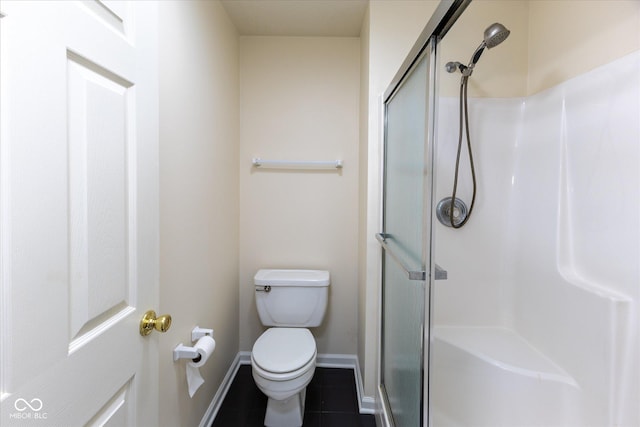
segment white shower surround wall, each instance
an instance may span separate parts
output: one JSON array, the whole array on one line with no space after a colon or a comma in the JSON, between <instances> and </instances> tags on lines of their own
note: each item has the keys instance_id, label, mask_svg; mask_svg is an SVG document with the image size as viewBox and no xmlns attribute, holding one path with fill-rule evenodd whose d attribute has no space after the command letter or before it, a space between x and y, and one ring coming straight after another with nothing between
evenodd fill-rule
<instances>
[{"instance_id":1,"label":"white shower surround wall","mask_svg":"<svg viewBox=\"0 0 640 427\"><path fill-rule=\"evenodd\" d=\"M640 426L640 355L638 306L640 295L640 51L634 53L537 94L519 99L470 99L471 132L478 177L478 197L470 223L459 231L435 224L435 261L448 271L449 280L435 283L435 322L434 366L441 368L435 372L434 403L442 419L460 425L473 420L474 425L574 425ZM450 196L458 128L458 100L443 97L439 102L436 199ZM482 395L502 399L491 412L481 404L471 404ZM448 358L458 358L468 371L464 378L455 376L456 367L442 362ZM545 406L534 412L523 410L547 399L552 394L563 404ZM467 202L471 198L468 172L459 193ZM527 381L525 376L536 377L537 366L547 366L549 375L539 372L538 381ZM493 379L482 384L469 384L470 379ZM446 400L457 410L447 412ZM466 390L475 390L475 396L465 396Z\"/></svg>"}]
</instances>

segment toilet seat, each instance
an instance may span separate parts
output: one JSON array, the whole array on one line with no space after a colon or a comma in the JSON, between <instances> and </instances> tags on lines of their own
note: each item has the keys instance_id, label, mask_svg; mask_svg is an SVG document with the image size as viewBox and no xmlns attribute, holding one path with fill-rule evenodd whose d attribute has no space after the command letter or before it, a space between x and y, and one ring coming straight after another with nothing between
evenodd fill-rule
<instances>
[{"instance_id":1,"label":"toilet seat","mask_svg":"<svg viewBox=\"0 0 640 427\"><path fill-rule=\"evenodd\" d=\"M267 371L260 368L252 357L252 369L255 380L255 375L257 375L263 379L272 382L289 382L297 379L303 376L309 372L315 372L315 355L309 362L299 369L290 372L278 374Z\"/></svg>"},{"instance_id":2,"label":"toilet seat","mask_svg":"<svg viewBox=\"0 0 640 427\"><path fill-rule=\"evenodd\" d=\"M260 371L273 379L283 380L287 378L295 378L300 370L302 374L311 362L315 363L316 351L315 339L309 330L305 328L270 328L257 339L252 350L252 361Z\"/></svg>"}]
</instances>

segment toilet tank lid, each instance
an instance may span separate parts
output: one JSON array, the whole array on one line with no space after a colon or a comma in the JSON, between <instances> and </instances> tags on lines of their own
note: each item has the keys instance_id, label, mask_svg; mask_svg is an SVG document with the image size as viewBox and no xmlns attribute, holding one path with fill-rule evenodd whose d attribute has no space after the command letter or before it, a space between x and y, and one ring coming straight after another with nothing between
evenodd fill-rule
<instances>
[{"instance_id":1,"label":"toilet tank lid","mask_svg":"<svg viewBox=\"0 0 640 427\"><path fill-rule=\"evenodd\" d=\"M261 269L254 275L254 284L260 286L325 286L329 286L330 280L330 275L329 271L321 270L304 270L282 269Z\"/></svg>"}]
</instances>

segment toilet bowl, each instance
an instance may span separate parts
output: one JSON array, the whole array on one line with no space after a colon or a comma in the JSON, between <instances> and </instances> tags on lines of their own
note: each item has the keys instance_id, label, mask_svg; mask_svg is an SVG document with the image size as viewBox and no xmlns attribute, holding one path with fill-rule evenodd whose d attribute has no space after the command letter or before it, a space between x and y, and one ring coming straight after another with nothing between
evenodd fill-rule
<instances>
[{"instance_id":1,"label":"toilet bowl","mask_svg":"<svg viewBox=\"0 0 640 427\"><path fill-rule=\"evenodd\" d=\"M328 271L304 270L260 270L254 278L256 294L256 303L262 324L270 327L255 341L251 355L252 375L257 386L268 398L264 424L268 427L298 427L302 426L306 393L306 387L314 376L317 352L315 339L308 327L319 326L324 316L327 302L329 275Z\"/></svg>"},{"instance_id":2,"label":"toilet bowl","mask_svg":"<svg viewBox=\"0 0 640 427\"><path fill-rule=\"evenodd\" d=\"M300 328L270 328L258 338L253 348L251 358L253 378L258 388L268 397L267 410L265 417L265 426L301 426L304 415L305 391L314 374L317 351L314 338L308 329Z\"/></svg>"}]
</instances>

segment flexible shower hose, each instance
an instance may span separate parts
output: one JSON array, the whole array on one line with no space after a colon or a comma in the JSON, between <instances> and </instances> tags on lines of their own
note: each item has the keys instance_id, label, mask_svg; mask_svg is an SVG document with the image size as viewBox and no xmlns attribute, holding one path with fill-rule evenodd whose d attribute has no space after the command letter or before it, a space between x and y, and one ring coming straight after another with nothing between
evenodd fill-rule
<instances>
[{"instance_id":1,"label":"flexible shower hose","mask_svg":"<svg viewBox=\"0 0 640 427\"><path fill-rule=\"evenodd\" d=\"M474 206L476 195L476 178L469 129L467 93L468 85L468 76L462 76L460 86L459 121L459 135L457 153L455 167L455 171L449 218L452 227L458 229L465 225L470 217ZM458 180L460 159L462 146L463 134L463 121L464 123L464 132L466 135L469 161L473 185L472 200L467 214L459 224L454 223L454 209L456 197Z\"/></svg>"}]
</instances>

